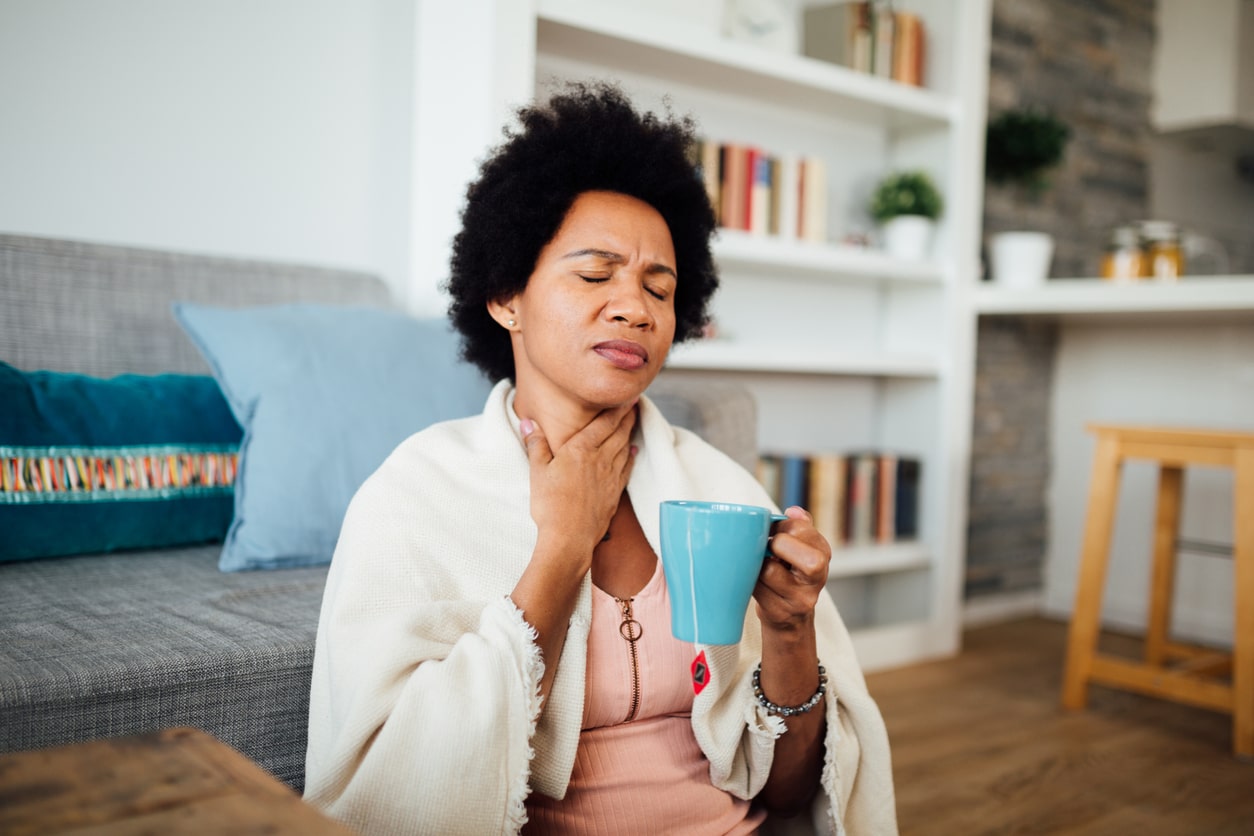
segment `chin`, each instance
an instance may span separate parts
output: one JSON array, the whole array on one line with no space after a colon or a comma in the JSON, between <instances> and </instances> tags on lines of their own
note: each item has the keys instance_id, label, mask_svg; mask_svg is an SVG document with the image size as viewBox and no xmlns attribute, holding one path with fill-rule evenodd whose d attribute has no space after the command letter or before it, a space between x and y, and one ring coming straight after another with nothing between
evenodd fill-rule
<instances>
[{"instance_id":1,"label":"chin","mask_svg":"<svg viewBox=\"0 0 1254 836\"><path fill-rule=\"evenodd\" d=\"M614 407L633 402L643 394L656 377L657 373L648 373L643 370L641 372L630 376L619 373L612 378L599 381L585 381L575 392L577 397L601 409Z\"/></svg>"}]
</instances>

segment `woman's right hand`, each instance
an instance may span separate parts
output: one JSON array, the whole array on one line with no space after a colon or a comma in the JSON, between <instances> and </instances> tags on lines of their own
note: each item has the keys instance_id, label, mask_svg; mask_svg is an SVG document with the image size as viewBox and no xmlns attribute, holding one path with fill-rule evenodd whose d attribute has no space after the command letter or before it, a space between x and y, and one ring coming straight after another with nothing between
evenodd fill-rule
<instances>
[{"instance_id":1,"label":"woman's right hand","mask_svg":"<svg viewBox=\"0 0 1254 836\"><path fill-rule=\"evenodd\" d=\"M522 430L530 466L531 514L538 528L538 543L554 547L560 553L586 556L582 571L590 569L593 549L607 531L629 478L634 460L634 450L630 442L637 415L636 403L604 410L556 450L552 450L541 428L534 421L523 419Z\"/></svg>"}]
</instances>

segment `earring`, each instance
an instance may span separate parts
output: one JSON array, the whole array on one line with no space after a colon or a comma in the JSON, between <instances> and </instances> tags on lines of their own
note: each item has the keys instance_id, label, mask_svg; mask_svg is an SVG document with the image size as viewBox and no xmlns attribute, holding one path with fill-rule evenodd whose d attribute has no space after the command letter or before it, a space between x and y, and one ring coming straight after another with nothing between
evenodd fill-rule
<instances>
[{"instance_id":1,"label":"earring","mask_svg":"<svg viewBox=\"0 0 1254 836\"><path fill-rule=\"evenodd\" d=\"M509 319L507 325L512 328L516 325L516 321L513 319Z\"/></svg>"}]
</instances>

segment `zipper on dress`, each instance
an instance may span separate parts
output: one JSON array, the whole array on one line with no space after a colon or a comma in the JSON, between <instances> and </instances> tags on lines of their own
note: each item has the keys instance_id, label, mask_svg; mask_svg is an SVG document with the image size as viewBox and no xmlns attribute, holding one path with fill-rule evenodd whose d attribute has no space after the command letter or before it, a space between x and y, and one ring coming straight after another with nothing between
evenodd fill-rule
<instances>
[{"instance_id":1,"label":"zipper on dress","mask_svg":"<svg viewBox=\"0 0 1254 836\"><path fill-rule=\"evenodd\" d=\"M639 709L640 701L640 686L638 660L637 641L641 638L643 631L642 625L634 619L632 611L632 599L615 599L622 609L623 618L619 628L621 636L628 642L632 673L632 691L630 707L625 723L635 719Z\"/></svg>"}]
</instances>

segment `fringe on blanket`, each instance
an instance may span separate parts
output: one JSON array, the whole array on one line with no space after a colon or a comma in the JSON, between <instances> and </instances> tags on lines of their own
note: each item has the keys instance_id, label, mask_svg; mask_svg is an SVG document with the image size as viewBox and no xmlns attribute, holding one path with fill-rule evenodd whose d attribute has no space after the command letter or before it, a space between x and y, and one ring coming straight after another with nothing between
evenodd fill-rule
<instances>
[{"instance_id":1,"label":"fringe on blanket","mask_svg":"<svg viewBox=\"0 0 1254 836\"><path fill-rule=\"evenodd\" d=\"M525 638L528 648L523 671L524 683L529 692L527 707L529 722L527 736L527 768L513 778L508 790L507 815L507 833L518 834L528 820L525 801L530 792L529 781L530 762L534 757L534 750L530 742L534 737L543 702L541 687L545 667L538 643L538 635L534 628L526 621L522 613L507 595L504 599L505 607L512 615L519 629Z\"/></svg>"}]
</instances>

